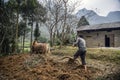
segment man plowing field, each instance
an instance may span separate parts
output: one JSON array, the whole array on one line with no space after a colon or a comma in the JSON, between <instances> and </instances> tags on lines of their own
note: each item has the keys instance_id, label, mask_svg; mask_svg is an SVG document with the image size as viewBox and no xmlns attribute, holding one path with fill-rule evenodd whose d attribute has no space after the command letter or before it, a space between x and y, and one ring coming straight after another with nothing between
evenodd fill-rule
<instances>
[{"instance_id":1,"label":"man plowing field","mask_svg":"<svg viewBox=\"0 0 120 80\"><path fill-rule=\"evenodd\" d=\"M85 59L86 55L86 42L83 38L83 36L79 35L76 41L73 45L73 46L76 45L78 46L78 50L77 51L74 55L74 58L73 59L75 60L80 56L82 64L83 68L84 66L85 71L87 71L86 63Z\"/></svg>"}]
</instances>

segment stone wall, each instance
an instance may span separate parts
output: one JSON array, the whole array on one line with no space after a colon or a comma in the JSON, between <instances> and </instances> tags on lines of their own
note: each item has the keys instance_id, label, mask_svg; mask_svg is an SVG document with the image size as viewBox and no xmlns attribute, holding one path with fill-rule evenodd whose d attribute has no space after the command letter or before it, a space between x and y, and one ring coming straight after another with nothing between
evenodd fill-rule
<instances>
[{"instance_id":1,"label":"stone wall","mask_svg":"<svg viewBox=\"0 0 120 80\"><path fill-rule=\"evenodd\" d=\"M115 35L114 39L115 43L115 47L120 47L120 30L116 30L118 31L114 31Z\"/></svg>"},{"instance_id":2,"label":"stone wall","mask_svg":"<svg viewBox=\"0 0 120 80\"><path fill-rule=\"evenodd\" d=\"M109 43L110 47L120 47L120 30L113 30L111 31L94 31L88 32L84 31L82 32L78 32L78 35L83 35L86 41L87 47L105 47L106 46L105 43L105 35L110 38L110 43L109 41L110 45Z\"/></svg>"}]
</instances>

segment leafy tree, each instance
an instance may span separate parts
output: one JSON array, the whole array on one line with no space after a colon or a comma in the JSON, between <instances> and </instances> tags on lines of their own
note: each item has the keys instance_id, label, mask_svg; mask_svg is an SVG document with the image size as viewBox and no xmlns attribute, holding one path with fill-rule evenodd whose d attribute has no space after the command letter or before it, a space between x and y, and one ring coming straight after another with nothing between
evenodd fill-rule
<instances>
[{"instance_id":1,"label":"leafy tree","mask_svg":"<svg viewBox=\"0 0 120 80\"><path fill-rule=\"evenodd\" d=\"M21 13L23 20L24 20L27 27L28 24L28 22L31 27L30 31L31 29L31 35L30 44L32 44L32 40L33 30L33 26L34 22L38 21L37 22L39 21L44 22L45 21L44 16L46 12L45 13L45 8L42 8L44 7L40 5L42 4L38 4L40 3L36 0L23 0L22 3L19 8L20 12L20 15ZM26 29L24 29L24 33L23 38L24 39L25 39L26 31ZM26 40L24 40L22 40L24 41ZM24 46L24 42L23 43Z\"/></svg>"},{"instance_id":2,"label":"leafy tree","mask_svg":"<svg viewBox=\"0 0 120 80\"><path fill-rule=\"evenodd\" d=\"M11 52L11 48L10 50L11 47L13 48L11 45L15 44L14 43L14 38L15 40L14 36L16 36L12 33L15 32L15 28L13 27L15 27L13 22L14 20L13 16L13 12L11 8L11 6L8 10L7 3L4 2L4 0L0 0L1 4L0 2L0 11L1 9L0 14L0 53L3 53L7 54Z\"/></svg>"},{"instance_id":3,"label":"leafy tree","mask_svg":"<svg viewBox=\"0 0 120 80\"><path fill-rule=\"evenodd\" d=\"M79 21L77 26L79 27L82 26L89 25L89 23L85 17L86 16L82 16Z\"/></svg>"},{"instance_id":4,"label":"leafy tree","mask_svg":"<svg viewBox=\"0 0 120 80\"><path fill-rule=\"evenodd\" d=\"M15 43L16 47L15 52L17 52L18 46L18 36L19 24L19 20L20 8L23 1L21 0L9 0L8 2L8 6L13 10L16 17L16 26L15 37L16 35Z\"/></svg>"},{"instance_id":5,"label":"leafy tree","mask_svg":"<svg viewBox=\"0 0 120 80\"><path fill-rule=\"evenodd\" d=\"M23 41L22 39L23 43L22 41L23 45L22 43L23 47L22 45L22 51L24 54L24 48L25 38L27 33L30 32L30 28L28 28L25 21L21 21L19 24L19 32L18 30L19 34L19 38L21 36L23 36Z\"/></svg>"},{"instance_id":6,"label":"leafy tree","mask_svg":"<svg viewBox=\"0 0 120 80\"><path fill-rule=\"evenodd\" d=\"M38 28L38 23L36 23L36 27L34 31L34 34L35 40L38 40L38 38L40 35L39 26Z\"/></svg>"},{"instance_id":7,"label":"leafy tree","mask_svg":"<svg viewBox=\"0 0 120 80\"><path fill-rule=\"evenodd\" d=\"M40 5L38 1L36 0L8 0L6 3L4 0L0 0L0 53L6 53L6 54L14 52L18 50L18 38L21 36L23 36L23 44L25 40L25 36L28 31L29 33L29 29L27 28L28 24L28 22L31 22L32 23L31 26L31 35L34 35L32 34L33 28L33 23L35 22L40 22L38 21L45 22L45 20L44 16L46 12L44 7ZM24 22L20 22L21 19ZM24 44L23 45L24 47Z\"/></svg>"},{"instance_id":8,"label":"leafy tree","mask_svg":"<svg viewBox=\"0 0 120 80\"><path fill-rule=\"evenodd\" d=\"M27 6L29 10L29 15L30 13L29 18L29 24L31 27L31 35L30 44L31 44L32 44L33 34L33 24L36 22L40 22L38 21L43 22L45 22L45 18L46 10L37 0L27 0ZM31 49L31 45L30 46Z\"/></svg>"}]
</instances>

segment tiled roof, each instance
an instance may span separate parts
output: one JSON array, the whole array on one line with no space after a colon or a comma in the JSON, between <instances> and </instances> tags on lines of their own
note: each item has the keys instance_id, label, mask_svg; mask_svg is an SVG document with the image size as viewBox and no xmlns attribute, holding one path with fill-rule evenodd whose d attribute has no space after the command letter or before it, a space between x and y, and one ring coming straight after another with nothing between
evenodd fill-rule
<instances>
[{"instance_id":1,"label":"tiled roof","mask_svg":"<svg viewBox=\"0 0 120 80\"><path fill-rule=\"evenodd\" d=\"M77 31L88 31L95 30L93 31L98 30L111 29L115 29L120 28L120 22L116 22L112 23L106 23L102 24L92 25L80 26L78 29L77 27Z\"/></svg>"}]
</instances>

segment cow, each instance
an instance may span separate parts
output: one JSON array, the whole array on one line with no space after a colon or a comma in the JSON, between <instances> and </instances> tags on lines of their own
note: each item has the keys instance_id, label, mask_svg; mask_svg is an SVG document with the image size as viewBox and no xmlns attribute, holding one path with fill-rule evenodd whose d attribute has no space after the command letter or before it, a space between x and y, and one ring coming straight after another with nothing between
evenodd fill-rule
<instances>
[{"instance_id":1,"label":"cow","mask_svg":"<svg viewBox=\"0 0 120 80\"><path fill-rule=\"evenodd\" d=\"M37 41L33 41L31 49L32 53L35 53L46 54L50 53L50 47L48 43L38 43Z\"/></svg>"}]
</instances>

